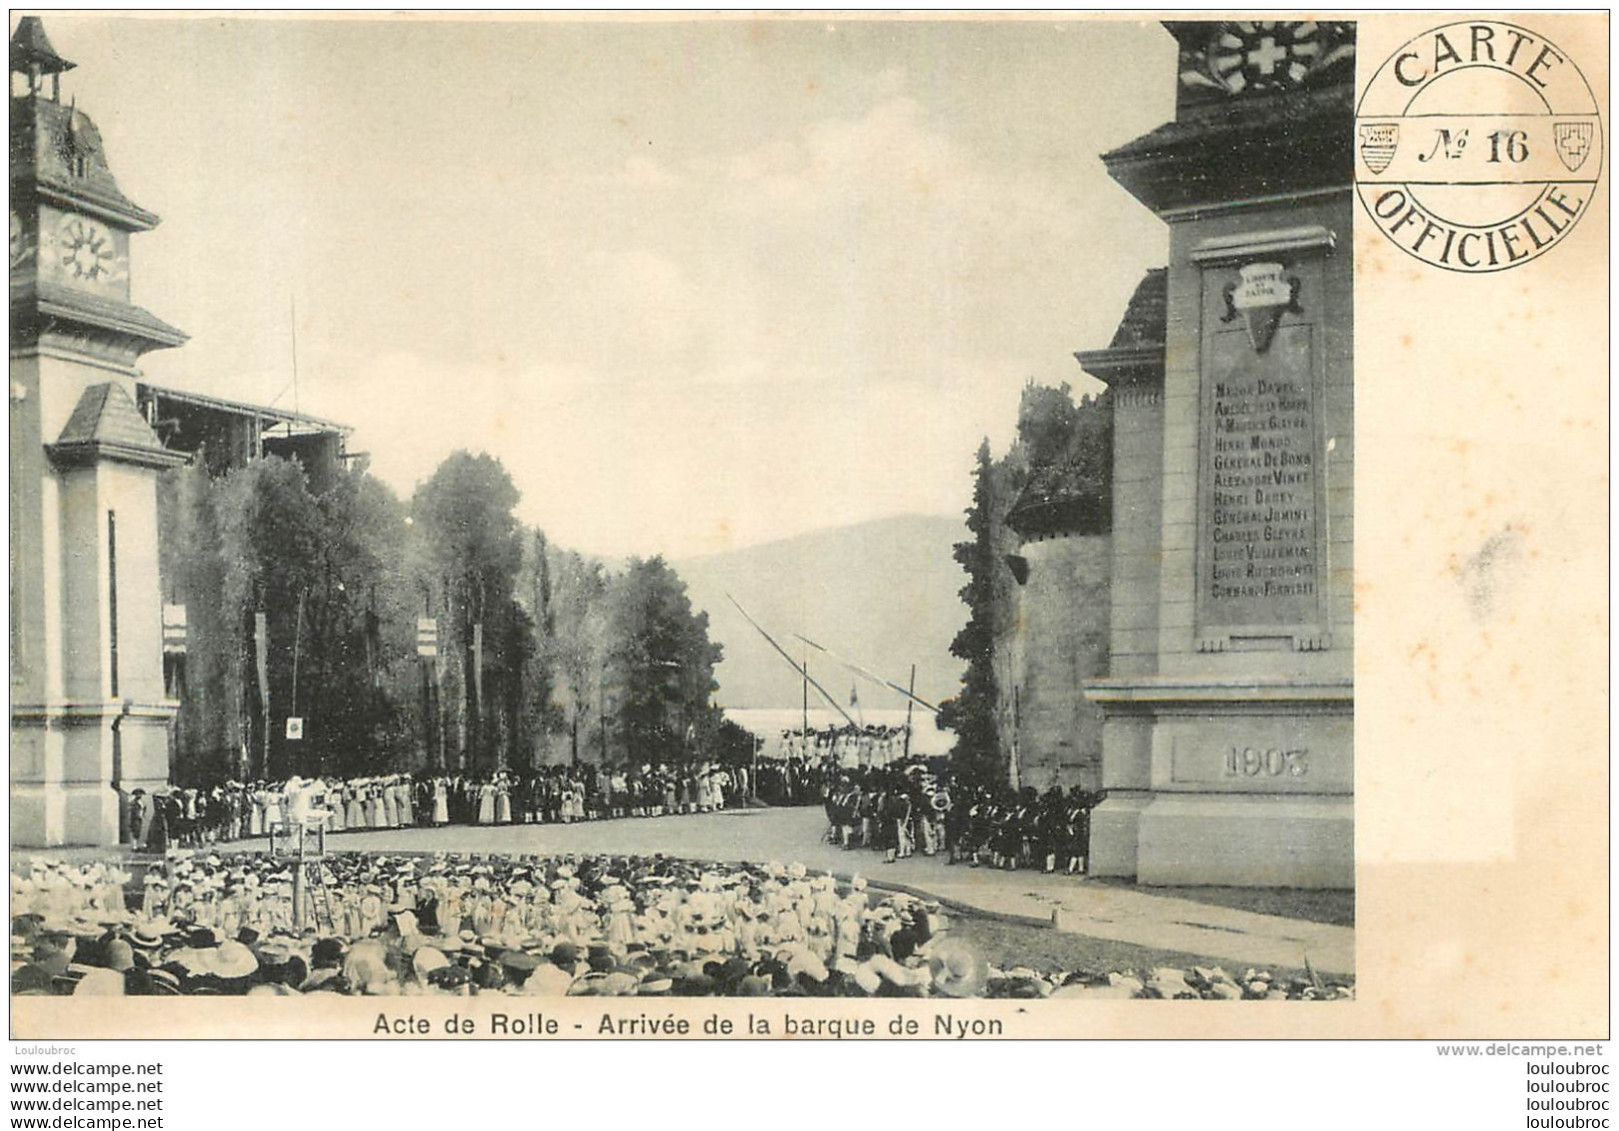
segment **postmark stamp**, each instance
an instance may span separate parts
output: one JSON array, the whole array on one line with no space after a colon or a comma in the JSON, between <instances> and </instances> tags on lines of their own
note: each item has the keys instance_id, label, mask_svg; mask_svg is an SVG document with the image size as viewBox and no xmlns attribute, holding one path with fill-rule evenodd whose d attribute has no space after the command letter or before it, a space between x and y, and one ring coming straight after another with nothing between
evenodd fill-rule
<instances>
[{"instance_id":1,"label":"postmark stamp","mask_svg":"<svg viewBox=\"0 0 1619 1131\"><path fill-rule=\"evenodd\" d=\"M1528 263L1566 238L1587 209L1602 167L1603 131L1597 101L1584 75L1565 51L1530 29L1488 19L1443 24L1409 41L1380 65L1357 106L1354 145L1356 191L1376 227L1402 250L1432 266L1464 273L1495 272Z\"/></svg>"}]
</instances>

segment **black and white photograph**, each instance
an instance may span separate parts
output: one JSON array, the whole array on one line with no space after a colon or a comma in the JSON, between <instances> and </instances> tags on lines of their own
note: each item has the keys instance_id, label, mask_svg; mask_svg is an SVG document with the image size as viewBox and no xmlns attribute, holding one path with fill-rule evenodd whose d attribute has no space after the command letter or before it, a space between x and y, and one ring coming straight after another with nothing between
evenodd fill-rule
<instances>
[{"instance_id":1,"label":"black and white photograph","mask_svg":"<svg viewBox=\"0 0 1619 1131\"><path fill-rule=\"evenodd\" d=\"M1511 836L1512 768L1450 723L1440 686L1470 689L1469 720L1489 732L1487 700L1519 694L1448 634L1401 640L1386 579L1443 590L1458 623L1511 638L1539 614L1522 592L1565 589L1536 559L1605 569L1605 547L1562 550L1468 475L1410 481L1432 507L1487 519L1415 571L1400 563L1443 519L1389 529L1401 469L1464 438L1397 439L1444 382L1460 407L1517 394L1461 388L1484 369L1398 371L1388 359L1469 348L1464 294L1516 293L1603 241L1606 45L1480 21L1448 34L1439 15L1366 53L1365 20L919 15L12 14L10 32L10 1021L13 1038L454 1035L493 1037L699 1036L699 1005L759 1038L905 1035L860 1018L915 1015L925 1037L1435 1035L1474 958L1410 951L1446 1005L1375 977L1471 880L1425 887L1401 868L1508 859L1491 847L1433 853L1454 812L1417 806L1444 769L1479 760L1478 792L1455 776L1446 803ZM1357 703L1357 675L1393 676L1389 655L1431 704ZM1570 857L1587 857L1602 829L1571 819ZM1357 508L1357 437L1378 447ZM1491 147L1518 178L1479 188ZM1363 613L1378 652L1356 668ZM1559 323L1523 327L1571 351ZM1361 890L1376 865L1396 896Z\"/></svg>"}]
</instances>

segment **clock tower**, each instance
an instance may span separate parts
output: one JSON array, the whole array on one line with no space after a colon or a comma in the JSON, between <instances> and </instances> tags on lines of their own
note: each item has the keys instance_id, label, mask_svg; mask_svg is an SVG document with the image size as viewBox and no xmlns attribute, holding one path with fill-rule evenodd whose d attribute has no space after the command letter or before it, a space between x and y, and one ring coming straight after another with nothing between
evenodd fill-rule
<instances>
[{"instance_id":1,"label":"clock tower","mask_svg":"<svg viewBox=\"0 0 1619 1131\"><path fill-rule=\"evenodd\" d=\"M126 198L112 174L99 131L88 115L61 97L61 75L75 66L55 52L37 17L22 17L10 43L10 560L11 824L13 845L115 844L120 839L121 794L160 787L169 779L169 724L178 706L164 695L158 552L157 479L186 457L166 449L136 406L137 360L148 351L183 344L185 335L131 302L129 263L131 235L155 228L159 218Z\"/></svg>"}]
</instances>

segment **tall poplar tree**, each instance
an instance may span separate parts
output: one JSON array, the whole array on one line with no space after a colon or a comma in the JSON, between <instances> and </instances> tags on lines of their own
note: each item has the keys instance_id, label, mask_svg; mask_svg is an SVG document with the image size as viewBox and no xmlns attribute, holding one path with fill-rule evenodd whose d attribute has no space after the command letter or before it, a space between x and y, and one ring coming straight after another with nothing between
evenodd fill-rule
<instances>
[{"instance_id":1,"label":"tall poplar tree","mask_svg":"<svg viewBox=\"0 0 1619 1131\"><path fill-rule=\"evenodd\" d=\"M1000 567L994 539L995 505L995 471L987 438L981 444L975 461L973 502L966 512L969 539L955 544L952 555L969 577L959 594L969 610L969 619L951 643L952 654L968 663L959 695L943 704L936 720L941 729L953 730L957 736L951 757L956 774L970 781L999 785L1006 780L1006 760L996 723L997 689L994 666L996 570Z\"/></svg>"},{"instance_id":2,"label":"tall poplar tree","mask_svg":"<svg viewBox=\"0 0 1619 1131\"><path fill-rule=\"evenodd\" d=\"M500 760L513 728L505 717L515 698L505 693L506 680L519 678L525 656L511 653L532 635L515 630L512 620L527 617L512 598L523 554L520 527L513 513L521 495L500 461L492 456L459 451L451 454L416 492L412 505L413 516L427 544L442 603L439 630L440 645L454 659L453 674L458 712L457 740L458 758L467 768L487 768Z\"/></svg>"}]
</instances>

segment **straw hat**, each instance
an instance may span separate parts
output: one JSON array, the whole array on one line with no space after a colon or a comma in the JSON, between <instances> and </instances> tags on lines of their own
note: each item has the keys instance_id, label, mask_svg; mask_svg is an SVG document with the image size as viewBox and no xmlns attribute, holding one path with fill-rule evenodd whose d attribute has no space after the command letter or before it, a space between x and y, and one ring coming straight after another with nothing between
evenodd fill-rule
<instances>
[{"instance_id":1,"label":"straw hat","mask_svg":"<svg viewBox=\"0 0 1619 1131\"><path fill-rule=\"evenodd\" d=\"M981 955L972 947L960 939L944 938L936 941L929 950L929 966L937 992L944 996L962 998L982 995L987 977L987 965Z\"/></svg>"},{"instance_id":2,"label":"straw hat","mask_svg":"<svg viewBox=\"0 0 1619 1131\"><path fill-rule=\"evenodd\" d=\"M94 968L87 971L78 981L73 990L73 996L125 996L125 981L123 973L111 969L101 968Z\"/></svg>"},{"instance_id":3,"label":"straw hat","mask_svg":"<svg viewBox=\"0 0 1619 1131\"><path fill-rule=\"evenodd\" d=\"M431 946L423 946L416 951L412 959L412 965L418 980L426 980L433 971L450 965L450 960L442 950Z\"/></svg>"},{"instance_id":4,"label":"straw hat","mask_svg":"<svg viewBox=\"0 0 1619 1131\"><path fill-rule=\"evenodd\" d=\"M183 947L172 952L167 959L167 963L178 966L189 975L196 976L214 973L213 964L217 948L205 948Z\"/></svg>"},{"instance_id":5,"label":"straw hat","mask_svg":"<svg viewBox=\"0 0 1619 1131\"><path fill-rule=\"evenodd\" d=\"M220 977L228 980L249 977L259 969L259 961L248 947L240 942L229 941L220 945L215 952L212 962L213 972Z\"/></svg>"}]
</instances>

